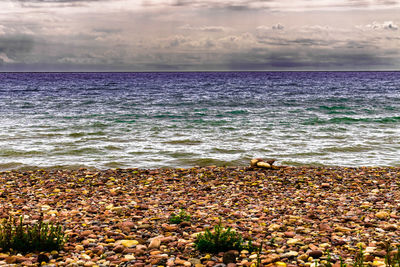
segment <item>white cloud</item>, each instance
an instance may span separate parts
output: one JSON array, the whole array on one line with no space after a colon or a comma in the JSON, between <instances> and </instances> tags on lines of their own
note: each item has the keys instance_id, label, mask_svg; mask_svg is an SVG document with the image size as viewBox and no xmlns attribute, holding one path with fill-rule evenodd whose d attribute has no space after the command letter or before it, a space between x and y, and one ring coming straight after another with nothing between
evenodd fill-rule
<instances>
[{"instance_id":1,"label":"white cloud","mask_svg":"<svg viewBox=\"0 0 400 267\"><path fill-rule=\"evenodd\" d=\"M371 29L378 30L398 30L398 25L397 25L392 21L385 21L382 23L374 22L371 24L366 25L366 27Z\"/></svg>"},{"instance_id":2,"label":"white cloud","mask_svg":"<svg viewBox=\"0 0 400 267\"><path fill-rule=\"evenodd\" d=\"M0 55L0 61L2 61L4 63L13 63L16 61L14 60L9 58L5 53L1 52Z\"/></svg>"}]
</instances>

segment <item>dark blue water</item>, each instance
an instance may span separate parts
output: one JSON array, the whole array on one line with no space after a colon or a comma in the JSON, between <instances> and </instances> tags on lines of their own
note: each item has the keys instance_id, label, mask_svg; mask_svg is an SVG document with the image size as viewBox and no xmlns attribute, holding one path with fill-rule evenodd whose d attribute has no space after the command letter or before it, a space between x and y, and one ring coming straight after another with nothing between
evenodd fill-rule
<instances>
[{"instance_id":1,"label":"dark blue water","mask_svg":"<svg viewBox=\"0 0 400 267\"><path fill-rule=\"evenodd\" d=\"M337 165L354 166L367 165L400 166L400 72L222 72L215 73L0 73L0 169L40 167L94 167L98 168L133 167L149 168L158 167L185 167L199 165L246 165L252 157L276 157L280 164L303 165Z\"/></svg>"}]
</instances>

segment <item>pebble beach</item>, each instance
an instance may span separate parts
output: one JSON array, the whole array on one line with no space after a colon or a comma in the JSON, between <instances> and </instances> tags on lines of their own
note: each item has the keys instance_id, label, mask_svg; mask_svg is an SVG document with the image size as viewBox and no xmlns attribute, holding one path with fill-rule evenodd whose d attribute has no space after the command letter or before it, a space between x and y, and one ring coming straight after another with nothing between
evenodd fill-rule
<instances>
[{"instance_id":1,"label":"pebble beach","mask_svg":"<svg viewBox=\"0 0 400 267\"><path fill-rule=\"evenodd\" d=\"M340 258L350 266L360 246L364 251L365 262L373 266L385 266L385 242L390 242L394 246L399 243L400 193L400 168L388 167L301 167L279 166L269 169L245 167L208 167L161 169L58 170L8 171L0 173L0 216L6 219L9 215L23 216L26 223L37 221L42 214L45 221L61 224L69 238L62 250L45 253L46 266L197 266L254 266L258 255L262 266L324 266L329 262L334 266L340 266ZM252 239L255 245L263 245L260 255L245 250L228 252L234 257L227 257L223 252L216 254L200 253L195 247L194 242L198 234L216 225L220 220L225 227L231 227L247 239ZM20 254L2 251L0 255L0 265L38 266L39 253ZM168 217L182 209L191 216L190 222L171 224Z\"/></svg>"}]
</instances>

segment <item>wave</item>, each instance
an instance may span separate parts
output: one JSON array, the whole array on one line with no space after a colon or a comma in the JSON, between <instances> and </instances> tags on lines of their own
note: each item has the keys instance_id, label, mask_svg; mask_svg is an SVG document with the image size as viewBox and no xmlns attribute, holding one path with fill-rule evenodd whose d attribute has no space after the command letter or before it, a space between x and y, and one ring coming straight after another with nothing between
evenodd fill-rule
<instances>
[{"instance_id":1,"label":"wave","mask_svg":"<svg viewBox=\"0 0 400 267\"><path fill-rule=\"evenodd\" d=\"M322 149L322 151L333 153L338 153L343 152L347 153L360 152L364 152L369 151L374 149L374 147L368 146L357 145L355 146L341 146L337 145L335 146Z\"/></svg>"},{"instance_id":2,"label":"wave","mask_svg":"<svg viewBox=\"0 0 400 267\"><path fill-rule=\"evenodd\" d=\"M187 145L197 145L202 143L203 142L199 140L185 139L181 139L177 140L172 140L164 141L161 143L166 144L172 144L172 145L176 144L180 145L178 144Z\"/></svg>"},{"instance_id":3,"label":"wave","mask_svg":"<svg viewBox=\"0 0 400 267\"><path fill-rule=\"evenodd\" d=\"M46 153L47 152L36 150L19 150L7 149L4 149L0 150L0 157L19 157L28 156L41 155L45 155Z\"/></svg>"},{"instance_id":4,"label":"wave","mask_svg":"<svg viewBox=\"0 0 400 267\"><path fill-rule=\"evenodd\" d=\"M315 125L336 124L347 124L368 123L376 123L387 124L396 123L400 122L400 116L395 116L391 117L379 117L363 118L341 117L337 117L329 119L326 119L316 118L307 119L301 124L306 125Z\"/></svg>"}]
</instances>

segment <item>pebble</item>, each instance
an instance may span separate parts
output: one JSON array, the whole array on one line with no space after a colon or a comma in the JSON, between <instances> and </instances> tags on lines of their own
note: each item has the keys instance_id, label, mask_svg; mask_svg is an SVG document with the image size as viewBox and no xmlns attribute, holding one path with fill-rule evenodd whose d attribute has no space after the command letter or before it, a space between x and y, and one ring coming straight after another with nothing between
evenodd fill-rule
<instances>
[{"instance_id":1,"label":"pebble","mask_svg":"<svg viewBox=\"0 0 400 267\"><path fill-rule=\"evenodd\" d=\"M148 249L159 248L161 244L161 239L159 238L153 238L150 243L148 247Z\"/></svg>"},{"instance_id":2,"label":"pebble","mask_svg":"<svg viewBox=\"0 0 400 267\"><path fill-rule=\"evenodd\" d=\"M321 257L322 257L323 253L322 251L318 250L314 250L310 252L309 251L308 256L309 256L313 258L313 259L317 259Z\"/></svg>"},{"instance_id":3,"label":"pebble","mask_svg":"<svg viewBox=\"0 0 400 267\"><path fill-rule=\"evenodd\" d=\"M83 169L75 170L13 171L0 173L0 190L3 202L8 210L15 210L27 216L27 220L36 220L40 217L34 213L43 212L44 220L61 221L71 235L65 248L57 254L50 253L49 265L92 265L105 266L123 264L134 266L230 266L252 266L258 255L248 250L233 253L229 261L227 252L213 256L196 251L194 243L197 234L213 227L221 216L223 225L235 229L245 237L253 238L255 244L263 243L263 250L260 257L263 266L312 266L317 258L322 265L326 258L324 251L329 250L333 259L343 254L349 267L360 242L365 244L366 259L375 261L375 266L382 263L386 252L377 243L384 238L395 238L398 228L397 222L400 215L394 197L400 195L400 190L396 185L400 175L400 168L386 168L366 167L354 168L296 167L278 166L272 169L261 169L242 167L218 167L214 166L183 169L160 169L156 170L122 169L95 171ZM0 254L0 261L22 263L36 262L37 255L11 256L4 252ZM174 225L169 223L168 218L171 213L179 213L181 206L191 215L192 221ZM5 217L5 208L0 215Z\"/></svg>"},{"instance_id":4,"label":"pebble","mask_svg":"<svg viewBox=\"0 0 400 267\"><path fill-rule=\"evenodd\" d=\"M129 248L137 245L140 243L136 240L120 240L115 244L119 244L123 246Z\"/></svg>"},{"instance_id":5,"label":"pebble","mask_svg":"<svg viewBox=\"0 0 400 267\"><path fill-rule=\"evenodd\" d=\"M387 219L390 215L390 214L384 211L380 211L379 213L378 211L375 215L377 218L382 219Z\"/></svg>"}]
</instances>

